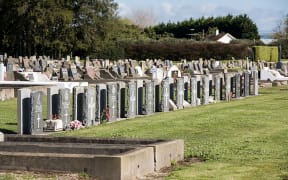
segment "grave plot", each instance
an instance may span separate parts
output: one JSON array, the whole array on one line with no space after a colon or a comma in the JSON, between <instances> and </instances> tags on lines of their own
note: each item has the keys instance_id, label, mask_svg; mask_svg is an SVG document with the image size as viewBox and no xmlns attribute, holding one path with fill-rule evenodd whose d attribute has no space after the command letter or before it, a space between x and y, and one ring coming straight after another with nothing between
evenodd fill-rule
<instances>
[{"instance_id":1,"label":"grave plot","mask_svg":"<svg viewBox=\"0 0 288 180\"><path fill-rule=\"evenodd\" d=\"M74 172L79 173L84 172L96 178L116 180L121 179L137 179L171 165L171 162L183 160L184 156L184 144L183 140L146 140L124 139L104 139L88 138L66 137L33 136L5 135L4 142L0 142L0 170L17 170L50 171Z\"/></svg>"}]
</instances>

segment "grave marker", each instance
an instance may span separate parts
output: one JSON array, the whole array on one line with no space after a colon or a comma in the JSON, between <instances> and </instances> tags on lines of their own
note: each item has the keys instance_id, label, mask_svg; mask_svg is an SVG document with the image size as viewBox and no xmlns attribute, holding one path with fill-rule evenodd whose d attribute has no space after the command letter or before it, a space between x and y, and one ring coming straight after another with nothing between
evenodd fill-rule
<instances>
[{"instance_id":1,"label":"grave marker","mask_svg":"<svg viewBox=\"0 0 288 180\"><path fill-rule=\"evenodd\" d=\"M128 109L127 116L128 118L132 118L136 116L137 110L136 104L137 102L136 103L137 99L136 101L137 94L136 83L134 81L130 81L128 84Z\"/></svg>"},{"instance_id":2,"label":"grave marker","mask_svg":"<svg viewBox=\"0 0 288 180\"><path fill-rule=\"evenodd\" d=\"M177 78L177 82L176 97L176 104L178 109L183 109L184 99L184 78Z\"/></svg>"},{"instance_id":3,"label":"grave marker","mask_svg":"<svg viewBox=\"0 0 288 180\"><path fill-rule=\"evenodd\" d=\"M63 122L63 128L64 130L69 128L70 126L70 89L66 88L64 88L59 90L59 98L60 102L59 109L59 114Z\"/></svg>"},{"instance_id":4,"label":"grave marker","mask_svg":"<svg viewBox=\"0 0 288 180\"><path fill-rule=\"evenodd\" d=\"M169 79L164 79L162 82L162 99L161 108L162 112L168 112L169 110L170 91L169 84Z\"/></svg>"},{"instance_id":5,"label":"grave marker","mask_svg":"<svg viewBox=\"0 0 288 180\"><path fill-rule=\"evenodd\" d=\"M44 125L43 118L43 92L39 91L36 91L31 93L31 116L30 114L31 119L31 123L30 132L29 134L38 134L43 132L43 123Z\"/></svg>"}]
</instances>

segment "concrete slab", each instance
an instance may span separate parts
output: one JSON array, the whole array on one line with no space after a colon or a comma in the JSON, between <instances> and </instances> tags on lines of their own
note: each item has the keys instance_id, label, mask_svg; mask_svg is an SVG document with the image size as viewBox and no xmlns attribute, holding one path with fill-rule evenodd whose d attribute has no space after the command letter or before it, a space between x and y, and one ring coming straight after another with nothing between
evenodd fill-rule
<instances>
[{"instance_id":1,"label":"concrete slab","mask_svg":"<svg viewBox=\"0 0 288 180\"><path fill-rule=\"evenodd\" d=\"M84 172L94 177L101 179L117 180L124 179L137 179L171 165L171 162L184 159L184 144L183 140L161 140L121 139L110 139L90 138L68 137L34 136L7 135L4 142L0 142L0 170L21 170L44 171L55 171L74 172L79 173Z\"/></svg>"}]
</instances>

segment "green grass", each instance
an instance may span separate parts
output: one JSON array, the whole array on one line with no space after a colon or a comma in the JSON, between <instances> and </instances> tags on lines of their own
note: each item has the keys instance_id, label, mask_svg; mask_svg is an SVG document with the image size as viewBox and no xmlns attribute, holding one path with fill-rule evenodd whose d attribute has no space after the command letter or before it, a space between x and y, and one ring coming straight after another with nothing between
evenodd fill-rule
<instances>
[{"instance_id":1,"label":"green grass","mask_svg":"<svg viewBox=\"0 0 288 180\"><path fill-rule=\"evenodd\" d=\"M256 97L249 97L244 99L201 106L194 108L186 108L182 110L166 113L156 113L155 115L116 122L111 124L105 124L76 131L68 131L54 134L58 136L110 137L145 138L184 139L185 143L185 157L198 157L205 161L201 163L195 163L188 166L176 168L167 179L262 179L288 179L288 91L275 88L260 89L260 95ZM14 127L6 125L4 126L13 132Z\"/></svg>"}]
</instances>

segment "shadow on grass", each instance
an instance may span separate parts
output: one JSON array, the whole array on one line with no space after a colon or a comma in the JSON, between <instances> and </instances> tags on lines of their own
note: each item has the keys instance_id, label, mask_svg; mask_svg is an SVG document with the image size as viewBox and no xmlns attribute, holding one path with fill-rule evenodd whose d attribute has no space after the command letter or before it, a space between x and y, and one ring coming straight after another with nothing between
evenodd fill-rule
<instances>
[{"instance_id":1,"label":"shadow on grass","mask_svg":"<svg viewBox=\"0 0 288 180\"><path fill-rule=\"evenodd\" d=\"M0 132L4 133L5 134L18 134L16 132L6 129L4 129L0 128Z\"/></svg>"},{"instance_id":2,"label":"shadow on grass","mask_svg":"<svg viewBox=\"0 0 288 180\"><path fill-rule=\"evenodd\" d=\"M7 125L17 125L17 123L4 123Z\"/></svg>"}]
</instances>

